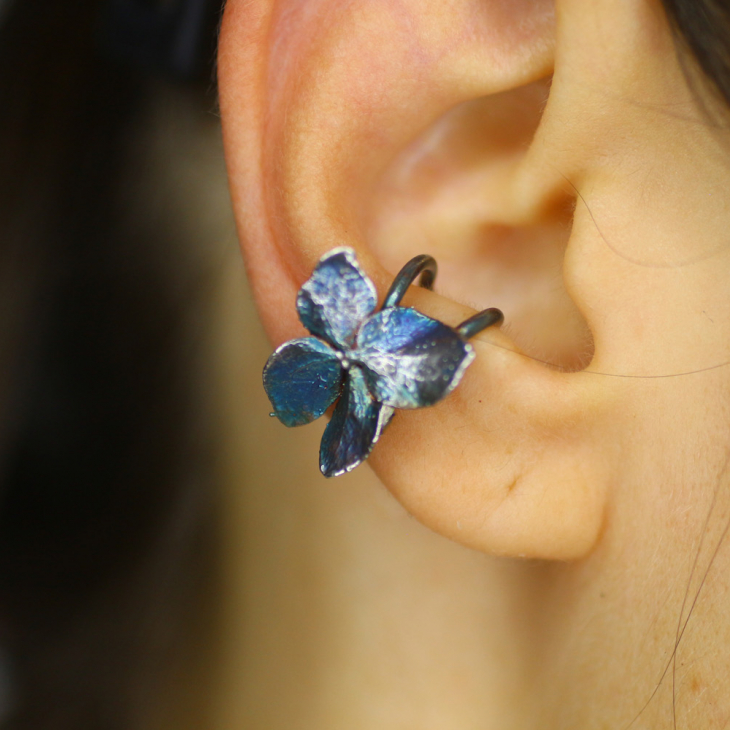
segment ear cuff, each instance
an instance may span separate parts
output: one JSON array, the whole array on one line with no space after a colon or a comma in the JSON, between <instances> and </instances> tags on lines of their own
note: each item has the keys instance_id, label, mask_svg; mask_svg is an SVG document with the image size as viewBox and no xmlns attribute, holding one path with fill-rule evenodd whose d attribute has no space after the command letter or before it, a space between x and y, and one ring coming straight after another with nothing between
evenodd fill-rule
<instances>
[{"instance_id":1,"label":"ear cuff","mask_svg":"<svg viewBox=\"0 0 730 730\"><path fill-rule=\"evenodd\" d=\"M494 307L484 310L453 328L399 303L413 282L432 290L438 267L432 256L420 255L410 260L395 277L380 310L376 312L377 293L371 280L363 273L351 248L337 248L324 255L298 294L296 306L301 321L313 336L287 341L272 354L263 370L264 386L277 418L288 427L312 422L336 402L332 418L325 429L320 448L320 469L327 478L349 472L366 459L397 409L414 409L433 405L448 395L458 384L476 354L467 340L486 328L503 322L502 312Z\"/></svg>"},{"instance_id":2,"label":"ear cuff","mask_svg":"<svg viewBox=\"0 0 730 730\"><path fill-rule=\"evenodd\" d=\"M409 286L420 276L418 286L432 291L438 271L437 261L429 255L422 254L413 258L403 266L395 278L384 300L382 309L399 305ZM465 339L469 339L488 327L501 324L504 319L503 313L498 308L488 308L467 319L454 329Z\"/></svg>"}]
</instances>

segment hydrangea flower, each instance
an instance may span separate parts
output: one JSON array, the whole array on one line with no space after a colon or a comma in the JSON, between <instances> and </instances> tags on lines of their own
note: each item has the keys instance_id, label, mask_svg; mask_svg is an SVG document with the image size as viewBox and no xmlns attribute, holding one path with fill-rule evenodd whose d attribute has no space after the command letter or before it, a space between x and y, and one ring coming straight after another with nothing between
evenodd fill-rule
<instances>
[{"instance_id":1,"label":"hydrangea flower","mask_svg":"<svg viewBox=\"0 0 730 730\"><path fill-rule=\"evenodd\" d=\"M269 358L263 370L264 387L274 409L274 413L285 426L297 426L312 422L337 401L331 420L325 429L320 448L320 469L326 477L336 476L352 470L367 457L397 409L413 409L435 404L454 389L474 357L473 348L458 331L411 308L392 305L376 313L377 293L373 284L360 268L352 248L336 248L324 256L298 294L296 305L300 320L313 336L291 340L281 345Z\"/></svg>"}]
</instances>

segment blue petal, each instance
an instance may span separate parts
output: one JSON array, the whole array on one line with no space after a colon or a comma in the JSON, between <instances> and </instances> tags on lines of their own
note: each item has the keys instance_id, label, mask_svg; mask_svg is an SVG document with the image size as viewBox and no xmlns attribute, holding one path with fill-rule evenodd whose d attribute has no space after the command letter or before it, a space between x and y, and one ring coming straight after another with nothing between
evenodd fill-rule
<instances>
[{"instance_id":1,"label":"blue petal","mask_svg":"<svg viewBox=\"0 0 730 730\"><path fill-rule=\"evenodd\" d=\"M364 323L357 337L357 349L352 358L363 365L368 386L377 400L394 408L416 408L434 404L451 392L458 384L466 368L474 358L473 348L453 329L412 309L395 306L379 312Z\"/></svg>"},{"instance_id":2,"label":"blue petal","mask_svg":"<svg viewBox=\"0 0 730 730\"><path fill-rule=\"evenodd\" d=\"M324 339L335 347L346 348L352 343L353 336L364 319L374 311L377 301L377 293L373 284L361 270L352 249L340 248L330 252L320 260L310 278L302 287L297 298L297 308L301 321L311 333Z\"/></svg>"},{"instance_id":3,"label":"blue petal","mask_svg":"<svg viewBox=\"0 0 730 730\"><path fill-rule=\"evenodd\" d=\"M296 426L306 424L321 416L341 393L344 373L337 352L323 342L313 337L291 340L279 347L271 356L264 367L263 376L264 387L274 408L274 414L287 426Z\"/></svg>"},{"instance_id":4,"label":"blue petal","mask_svg":"<svg viewBox=\"0 0 730 730\"><path fill-rule=\"evenodd\" d=\"M358 367L354 366L349 369L348 377L343 393L336 407L332 418L326 428L322 439L320 451L320 468L325 477L337 476L350 471L366 459L393 414L393 410L375 401L367 389L362 371Z\"/></svg>"}]
</instances>

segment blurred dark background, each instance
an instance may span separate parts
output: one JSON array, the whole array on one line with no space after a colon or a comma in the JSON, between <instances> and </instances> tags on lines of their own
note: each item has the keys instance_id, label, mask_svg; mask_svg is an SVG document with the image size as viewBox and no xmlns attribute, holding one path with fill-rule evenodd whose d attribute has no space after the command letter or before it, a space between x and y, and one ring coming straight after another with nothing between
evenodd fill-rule
<instances>
[{"instance_id":1,"label":"blurred dark background","mask_svg":"<svg viewBox=\"0 0 730 730\"><path fill-rule=\"evenodd\" d=\"M181 669L206 644L205 617L215 585L215 422L207 395L202 311L216 264L200 245L189 244L191 211L182 211L169 179L190 176L205 191L205 171L186 144L200 129L217 136L213 57L220 0L0 0L0 723L3 728L99 730L147 727L155 704L171 690Z\"/></svg>"}]
</instances>

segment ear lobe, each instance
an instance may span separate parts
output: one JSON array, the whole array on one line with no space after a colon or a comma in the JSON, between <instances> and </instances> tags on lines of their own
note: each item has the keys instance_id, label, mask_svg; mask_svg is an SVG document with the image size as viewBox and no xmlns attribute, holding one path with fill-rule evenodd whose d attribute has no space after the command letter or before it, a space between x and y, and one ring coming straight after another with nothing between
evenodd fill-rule
<instances>
[{"instance_id":1,"label":"ear lobe","mask_svg":"<svg viewBox=\"0 0 730 730\"><path fill-rule=\"evenodd\" d=\"M364 0L360 2L229 0L222 30L219 67L225 142L233 200L253 289L268 332L276 343L301 334L294 306L297 291L323 253L338 246L352 246L382 296L393 277L366 241L375 241L379 254L387 248L390 235L374 236L373 202L386 171L406 148L448 110L470 99L503 93L547 76L552 64L553 8L548 0L463 0L446 4L439 0ZM497 330L476 339L477 356L457 390L435 407L398 414L369 459L379 476L411 513L428 526L464 544L495 553L564 559L582 556L595 544L602 523L608 474L591 423L601 397L581 375L556 372L518 354L515 344ZM409 293L405 303L454 326L474 311L442 296L421 290Z\"/></svg>"},{"instance_id":2,"label":"ear lobe","mask_svg":"<svg viewBox=\"0 0 730 730\"><path fill-rule=\"evenodd\" d=\"M611 392L588 373L557 373L514 351L514 344L499 331L487 331L471 342L478 353L457 390L434 408L397 413L369 460L384 483L410 513L433 530L460 543L492 554L549 559L577 559L591 551L601 533L613 464L607 444L618 442L597 429L611 401ZM450 322L458 321L449 301L426 292L412 292L411 301L417 308Z\"/></svg>"}]
</instances>

